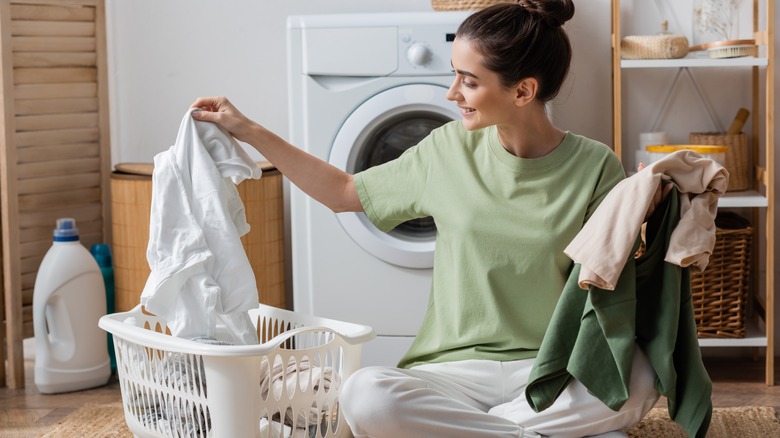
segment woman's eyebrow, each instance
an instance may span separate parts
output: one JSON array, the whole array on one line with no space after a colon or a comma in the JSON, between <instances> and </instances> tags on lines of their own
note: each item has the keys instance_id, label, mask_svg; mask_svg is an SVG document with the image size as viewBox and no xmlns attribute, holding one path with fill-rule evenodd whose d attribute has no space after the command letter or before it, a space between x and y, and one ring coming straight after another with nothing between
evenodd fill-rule
<instances>
[{"instance_id":1,"label":"woman's eyebrow","mask_svg":"<svg viewBox=\"0 0 780 438\"><path fill-rule=\"evenodd\" d=\"M454 65L453 67L453 71L463 76L465 76L470 77L475 79L479 79L477 76L470 72L462 70L454 69ZM451 65L452 67L452 63L451 61Z\"/></svg>"}]
</instances>

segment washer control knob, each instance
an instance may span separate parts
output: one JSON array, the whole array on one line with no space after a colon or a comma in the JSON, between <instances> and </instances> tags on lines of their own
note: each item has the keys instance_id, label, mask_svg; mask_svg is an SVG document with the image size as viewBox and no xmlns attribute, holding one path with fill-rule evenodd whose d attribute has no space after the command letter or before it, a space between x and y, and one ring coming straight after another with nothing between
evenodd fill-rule
<instances>
[{"instance_id":1,"label":"washer control knob","mask_svg":"<svg viewBox=\"0 0 780 438\"><path fill-rule=\"evenodd\" d=\"M428 47L422 44L416 43L411 46L407 51L407 57L410 62L414 65L419 66L423 66L431 61L432 57L432 54Z\"/></svg>"}]
</instances>

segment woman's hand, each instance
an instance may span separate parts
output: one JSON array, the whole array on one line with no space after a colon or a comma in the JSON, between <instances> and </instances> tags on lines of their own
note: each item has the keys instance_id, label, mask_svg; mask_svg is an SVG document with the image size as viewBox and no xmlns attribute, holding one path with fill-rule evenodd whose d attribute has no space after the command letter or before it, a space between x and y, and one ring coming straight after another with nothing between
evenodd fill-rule
<instances>
[{"instance_id":1,"label":"woman's hand","mask_svg":"<svg viewBox=\"0 0 780 438\"><path fill-rule=\"evenodd\" d=\"M674 186L670 183L665 184L661 181L654 195L651 203L649 206L644 219L645 222L650 218L657 207L664 201L671 191ZM641 162L638 166L638 171L643 170L646 166Z\"/></svg>"},{"instance_id":2,"label":"woman's hand","mask_svg":"<svg viewBox=\"0 0 780 438\"><path fill-rule=\"evenodd\" d=\"M192 116L197 120L213 122L221 126L237 139L241 141L248 142L252 126L257 124L245 116L230 103L226 97L199 97L191 106L191 108L197 108L202 111L192 111Z\"/></svg>"},{"instance_id":3,"label":"woman's hand","mask_svg":"<svg viewBox=\"0 0 780 438\"><path fill-rule=\"evenodd\" d=\"M359 212L363 209L351 175L304 151L291 145L280 137L256 123L242 114L224 97L200 97L190 106L201 110L192 112L192 116L197 120L214 122L226 130L237 139L252 146L293 183L310 196L336 212L350 211Z\"/></svg>"}]
</instances>

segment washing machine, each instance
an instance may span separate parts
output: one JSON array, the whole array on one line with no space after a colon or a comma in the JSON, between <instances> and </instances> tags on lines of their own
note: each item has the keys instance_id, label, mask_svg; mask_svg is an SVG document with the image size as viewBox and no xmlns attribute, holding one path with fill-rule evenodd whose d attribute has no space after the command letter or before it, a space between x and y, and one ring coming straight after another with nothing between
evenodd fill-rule
<instances>
[{"instance_id":1,"label":"washing machine","mask_svg":"<svg viewBox=\"0 0 780 438\"><path fill-rule=\"evenodd\" d=\"M352 174L395 158L434 129L459 117L458 108L444 97L454 77L450 60L455 31L468 11L290 16L287 23L290 143ZM395 365L409 347L422 321L427 305L432 273L436 231L433 219L425 218L405 223L388 233L378 231L363 213L334 213L291 185L289 189L293 306L296 311L373 326L378 336L363 347L362 365Z\"/></svg>"}]
</instances>

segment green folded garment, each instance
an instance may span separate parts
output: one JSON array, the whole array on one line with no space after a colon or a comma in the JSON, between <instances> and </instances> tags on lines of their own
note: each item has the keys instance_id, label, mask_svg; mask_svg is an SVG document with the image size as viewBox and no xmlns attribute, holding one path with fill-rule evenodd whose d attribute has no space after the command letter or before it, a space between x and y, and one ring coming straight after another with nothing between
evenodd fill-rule
<instances>
[{"instance_id":1,"label":"green folded garment","mask_svg":"<svg viewBox=\"0 0 780 438\"><path fill-rule=\"evenodd\" d=\"M551 406L573 378L578 380L595 396L616 412L630 396L628 391L635 344L644 351L657 376L655 384L657 391L667 398L670 417L685 429L690 436L705 437L712 415L711 382L701 359L691 299L690 277L687 269L663 262L670 236L679 219L679 193L673 189L664 205L660 206L648 222L646 230L647 248L644 254L636 259L632 256L627 261L614 292L591 287L587 293L577 286L580 266L575 264L556 308L534 365L526 392L528 403L537 413Z\"/></svg>"}]
</instances>

